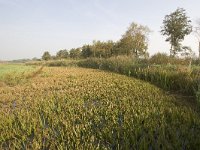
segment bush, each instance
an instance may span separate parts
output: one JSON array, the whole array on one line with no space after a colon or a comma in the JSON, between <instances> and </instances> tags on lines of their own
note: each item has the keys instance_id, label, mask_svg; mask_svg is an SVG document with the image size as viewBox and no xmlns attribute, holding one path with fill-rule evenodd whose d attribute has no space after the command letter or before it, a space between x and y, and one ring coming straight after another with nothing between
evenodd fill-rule
<instances>
[{"instance_id":1,"label":"bush","mask_svg":"<svg viewBox=\"0 0 200 150\"><path fill-rule=\"evenodd\" d=\"M170 63L170 57L165 53L156 53L158 54L154 54L150 59L149 62L152 64L166 64Z\"/></svg>"},{"instance_id":2,"label":"bush","mask_svg":"<svg viewBox=\"0 0 200 150\"><path fill-rule=\"evenodd\" d=\"M171 64L176 65L189 65L191 60L190 58L185 58L171 57L169 56L165 53L157 53L153 55L149 60L149 62L150 64L163 65Z\"/></svg>"},{"instance_id":3,"label":"bush","mask_svg":"<svg viewBox=\"0 0 200 150\"><path fill-rule=\"evenodd\" d=\"M56 67L56 66L60 67L59 66L71 67L69 66L77 66L77 64L78 60L74 60L68 59L70 60L66 60L62 59L64 60L57 60L43 61L35 61L26 63L26 65L34 65L38 66L36 65L43 66Z\"/></svg>"},{"instance_id":4,"label":"bush","mask_svg":"<svg viewBox=\"0 0 200 150\"><path fill-rule=\"evenodd\" d=\"M193 65L198 65L199 67L200 63L200 59L193 59L192 62Z\"/></svg>"}]
</instances>

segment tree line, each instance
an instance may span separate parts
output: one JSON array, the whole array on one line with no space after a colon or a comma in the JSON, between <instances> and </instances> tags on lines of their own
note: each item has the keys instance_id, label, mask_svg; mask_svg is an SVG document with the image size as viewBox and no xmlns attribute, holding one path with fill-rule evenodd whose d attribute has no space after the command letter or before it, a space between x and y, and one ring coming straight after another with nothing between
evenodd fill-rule
<instances>
[{"instance_id":1,"label":"tree line","mask_svg":"<svg viewBox=\"0 0 200 150\"><path fill-rule=\"evenodd\" d=\"M43 53L42 59L46 60L53 59L74 58L72 59L85 58L91 57L104 58L108 58L113 56L124 55L131 55L138 58L140 57L144 57L148 56L147 50L148 46L148 35L150 31L150 29L146 26L140 25L136 23L132 23L128 29L119 41L115 42L111 40L105 41L95 41L94 40L92 44L86 44L79 48L73 48L69 50L63 49L65 50L59 50L56 55L57 56L51 56L49 52L47 51Z\"/></svg>"},{"instance_id":2,"label":"tree line","mask_svg":"<svg viewBox=\"0 0 200 150\"><path fill-rule=\"evenodd\" d=\"M58 59L64 59L71 58L75 59L92 57L103 58L108 58L113 56L124 55L131 56L137 58L148 58L149 54L147 50L148 48L148 37L151 30L146 26L134 22L130 24L127 30L117 42L111 40L107 41L93 41L93 43L84 45L78 48L73 48L69 50L64 49L57 52L55 56L51 56L49 52L47 51L44 52L42 58L43 60ZM163 36L166 36L166 41L170 43L171 46L170 51L170 56L175 57L179 55L179 54L184 55L188 57L192 54L192 49L188 46L183 45L180 43L184 40L185 36L190 34L193 30L190 19L186 14L185 9L181 8L177 8L176 10L168 15L166 15L163 21L163 24L160 31ZM200 25L200 23L195 29L195 33L200 37L199 33ZM199 45L199 53L200 51L200 43Z\"/></svg>"}]
</instances>

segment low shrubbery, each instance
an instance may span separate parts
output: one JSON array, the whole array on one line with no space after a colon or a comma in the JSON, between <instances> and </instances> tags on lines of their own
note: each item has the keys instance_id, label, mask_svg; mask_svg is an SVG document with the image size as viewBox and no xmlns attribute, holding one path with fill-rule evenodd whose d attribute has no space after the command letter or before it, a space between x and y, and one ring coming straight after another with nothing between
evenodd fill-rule
<instances>
[{"instance_id":1,"label":"low shrubbery","mask_svg":"<svg viewBox=\"0 0 200 150\"><path fill-rule=\"evenodd\" d=\"M171 57L169 56L165 53L157 53L152 56L151 57L148 61L149 64L166 65L166 64L181 65L190 65L188 64L192 63L196 65L199 64L198 61L199 60L193 59L191 62L191 58L188 57L188 58Z\"/></svg>"},{"instance_id":2,"label":"low shrubbery","mask_svg":"<svg viewBox=\"0 0 200 150\"><path fill-rule=\"evenodd\" d=\"M29 66L29 65L32 66L37 66L44 65L44 61L31 61L24 63Z\"/></svg>"},{"instance_id":3,"label":"low shrubbery","mask_svg":"<svg viewBox=\"0 0 200 150\"><path fill-rule=\"evenodd\" d=\"M62 60L57 60L43 61L35 61L26 63L26 65L34 65L39 66L37 65L44 66L54 67L57 66L66 66L64 67L76 66L78 61L80 60L65 59Z\"/></svg>"}]
</instances>

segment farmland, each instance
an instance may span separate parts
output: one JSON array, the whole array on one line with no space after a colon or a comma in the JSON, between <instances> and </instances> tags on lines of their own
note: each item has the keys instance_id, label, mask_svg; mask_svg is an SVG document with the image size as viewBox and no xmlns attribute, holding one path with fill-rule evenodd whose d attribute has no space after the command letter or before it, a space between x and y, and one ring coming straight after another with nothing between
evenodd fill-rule
<instances>
[{"instance_id":1,"label":"farmland","mask_svg":"<svg viewBox=\"0 0 200 150\"><path fill-rule=\"evenodd\" d=\"M146 82L129 77L109 72L91 69L87 69L75 67L44 67L40 73L33 77L27 82L13 86L6 86L0 87L0 149L197 149L200 145L200 118L199 113L194 106L181 102L175 97L159 88Z\"/></svg>"},{"instance_id":2,"label":"farmland","mask_svg":"<svg viewBox=\"0 0 200 150\"><path fill-rule=\"evenodd\" d=\"M19 73L24 72L27 71L25 72L33 70L33 67L22 65L24 64L1 64L0 62L0 80L3 76L3 75L11 73Z\"/></svg>"},{"instance_id":3,"label":"farmland","mask_svg":"<svg viewBox=\"0 0 200 150\"><path fill-rule=\"evenodd\" d=\"M42 67L34 66L27 66L23 64L14 64L8 63L10 64L0 64L0 87L4 87L5 85L9 86L13 86L18 85L22 83L24 83L28 81L28 79L36 75L41 72Z\"/></svg>"}]
</instances>

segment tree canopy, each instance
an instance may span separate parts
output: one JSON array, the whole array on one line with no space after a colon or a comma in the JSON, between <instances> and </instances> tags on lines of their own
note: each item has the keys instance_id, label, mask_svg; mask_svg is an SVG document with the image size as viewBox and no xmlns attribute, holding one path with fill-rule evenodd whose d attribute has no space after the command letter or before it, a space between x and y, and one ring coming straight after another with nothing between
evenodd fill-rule
<instances>
[{"instance_id":1,"label":"tree canopy","mask_svg":"<svg viewBox=\"0 0 200 150\"><path fill-rule=\"evenodd\" d=\"M170 54L171 56L175 56L177 53L182 51L182 47L180 42L185 39L184 38L184 37L192 32L192 28L191 21L187 16L184 9L182 8L178 8L178 9L170 14L165 16L164 21L163 19L163 24L161 32L162 35L167 36L166 41L169 42L170 42L171 46L170 50Z\"/></svg>"},{"instance_id":2,"label":"tree canopy","mask_svg":"<svg viewBox=\"0 0 200 150\"><path fill-rule=\"evenodd\" d=\"M128 55L132 55L136 57L145 56L146 52L147 54L148 44L148 34L150 33L150 29L146 26L145 26L132 22L128 29L122 37L119 42L118 46L121 52L119 53L123 53Z\"/></svg>"},{"instance_id":3,"label":"tree canopy","mask_svg":"<svg viewBox=\"0 0 200 150\"><path fill-rule=\"evenodd\" d=\"M80 58L81 54L81 52L80 48L72 48L69 53L70 53L70 58L71 58L75 59Z\"/></svg>"},{"instance_id":4,"label":"tree canopy","mask_svg":"<svg viewBox=\"0 0 200 150\"><path fill-rule=\"evenodd\" d=\"M56 57L60 59L63 58L68 58L69 57L69 53L66 49L64 50L59 50L56 55Z\"/></svg>"},{"instance_id":5,"label":"tree canopy","mask_svg":"<svg viewBox=\"0 0 200 150\"><path fill-rule=\"evenodd\" d=\"M43 54L42 59L45 60L46 60L46 61L51 59L51 56L49 52L47 51L46 50Z\"/></svg>"}]
</instances>

